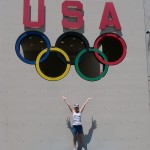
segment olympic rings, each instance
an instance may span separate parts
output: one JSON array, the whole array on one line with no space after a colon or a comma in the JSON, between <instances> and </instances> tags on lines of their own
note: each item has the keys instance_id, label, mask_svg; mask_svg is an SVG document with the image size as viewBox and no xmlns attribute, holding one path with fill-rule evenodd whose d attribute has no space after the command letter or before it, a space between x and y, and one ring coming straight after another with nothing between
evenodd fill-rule
<instances>
[{"instance_id":1,"label":"olympic rings","mask_svg":"<svg viewBox=\"0 0 150 150\"><path fill-rule=\"evenodd\" d=\"M49 40L47 36L44 34L40 32L36 31L29 31L25 32L19 36L19 37L16 42L15 47L16 53L19 58L24 62L28 64L32 64L31 65L35 64L35 61L32 61L25 58L20 54L20 45L23 39L27 37L27 36L36 35L40 37L46 42L47 48L48 49L46 53L42 58L40 61L41 62L45 60L49 54L50 53L50 49L51 45Z\"/></svg>"},{"instance_id":2,"label":"olympic rings","mask_svg":"<svg viewBox=\"0 0 150 150\"><path fill-rule=\"evenodd\" d=\"M86 75L82 74L79 68L79 64L78 66L79 62L79 60L81 56L85 53L86 53L87 50L85 49L81 51L77 56L75 62L75 67L76 71L80 77L88 81L95 81L99 80L103 77L105 76L108 71L108 65L104 65L104 69L102 73L100 73L100 75L96 77L93 78L85 76ZM92 52L100 54L102 58L106 61L107 61L107 56L106 58L105 54L100 51L96 49L91 49L90 47L89 52Z\"/></svg>"},{"instance_id":3,"label":"olympic rings","mask_svg":"<svg viewBox=\"0 0 150 150\"><path fill-rule=\"evenodd\" d=\"M110 38L114 39L118 41L122 47L122 52L121 56L118 60L111 62L106 61L101 58L98 53L95 53L95 55L99 62L104 63L102 64L112 65L116 65L123 61L123 59L124 59L126 55L126 51L127 47L125 41L122 39L123 38L118 35L113 33L106 33L101 35L96 39L96 40L94 44L94 48L98 49L98 45L101 44L102 44L102 40L104 40L106 38Z\"/></svg>"},{"instance_id":4,"label":"olympic rings","mask_svg":"<svg viewBox=\"0 0 150 150\"><path fill-rule=\"evenodd\" d=\"M87 52L88 52L89 47L89 43L85 36L82 35L84 34L79 34L81 33L70 31L72 32L66 32L64 33L60 36L58 38L55 44L55 47L58 47L62 49L71 57L69 54L70 52L74 53L73 52L77 55L82 49L87 49L86 53ZM72 65L76 64L75 63L75 58L71 59L70 62L67 61L60 56L58 54L58 56L63 62L68 63Z\"/></svg>"},{"instance_id":5,"label":"olympic rings","mask_svg":"<svg viewBox=\"0 0 150 150\"><path fill-rule=\"evenodd\" d=\"M57 77L50 77L46 75L41 71L39 63L40 63L40 60L43 55L47 52L47 49L44 49L44 50L40 52L38 56L37 57L36 62L35 66L36 64L36 69L40 76L45 79L51 81L49 80L54 81L56 81L61 79L65 77L68 73L70 69L71 65L69 64L68 63L65 71L62 75L61 75ZM71 61L70 60L67 54L62 50L58 48L54 47L53 48L52 46L51 51L56 51L62 53L60 54L64 54L63 55L67 61Z\"/></svg>"},{"instance_id":6,"label":"olympic rings","mask_svg":"<svg viewBox=\"0 0 150 150\"><path fill-rule=\"evenodd\" d=\"M95 40L94 44L94 48L90 48L88 40L81 34L76 32L67 32L61 35L57 40L55 44L55 47L51 47L51 43L46 35L40 32L36 31L27 31L20 35L17 40L15 46L16 53L19 58L19 59L28 64L35 64L36 69L39 75L43 78L49 81L55 81L60 80L66 76L69 72L72 64L73 66L74 64L76 72L79 76L85 80L90 81L95 81L99 80L105 76L108 71L109 66L114 65L121 63L124 59L126 55L127 50L126 52L127 47L125 42L122 37L114 33L106 33L101 35ZM38 53L35 61L29 60L25 57L23 57L20 53L20 47L21 43L24 39L28 37L37 36L41 38L43 43L43 40L46 44L44 48L39 52ZM99 73L99 75L95 77L86 75L80 70L79 65L83 61L81 60L86 59L86 55L85 54L94 53L94 55L100 64L101 62L103 66L103 71ZM55 56L57 55L59 59L63 62L63 68L66 71L62 70L61 69L61 73L56 72L61 75L50 75L46 73L45 72L44 68L40 67L44 65L39 63L45 63L45 65L50 58L50 51L58 53ZM109 45L109 49L107 46L107 51L103 48L101 52L98 48L102 45L103 47L108 45L106 44L108 44L111 39L110 43L114 45L113 46ZM67 48L71 45L72 48L73 46L73 51L67 51L71 49ZM113 51L113 57L115 58L111 59L109 58ZM69 43L68 43L67 39L68 37L71 42ZM114 49L117 45L117 51ZM70 45L65 46L66 43ZM109 50L109 54L107 53ZM34 50L33 48L32 51Z\"/></svg>"}]
</instances>

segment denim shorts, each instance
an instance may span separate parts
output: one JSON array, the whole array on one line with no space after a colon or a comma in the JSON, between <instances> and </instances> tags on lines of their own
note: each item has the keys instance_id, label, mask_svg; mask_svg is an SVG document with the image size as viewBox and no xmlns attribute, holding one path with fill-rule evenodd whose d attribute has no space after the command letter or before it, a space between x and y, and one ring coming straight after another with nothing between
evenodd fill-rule
<instances>
[{"instance_id":1,"label":"denim shorts","mask_svg":"<svg viewBox=\"0 0 150 150\"><path fill-rule=\"evenodd\" d=\"M83 133L83 129L82 125L73 125L71 130L73 135L80 134L82 134Z\"/></svg>"}]
</instances>

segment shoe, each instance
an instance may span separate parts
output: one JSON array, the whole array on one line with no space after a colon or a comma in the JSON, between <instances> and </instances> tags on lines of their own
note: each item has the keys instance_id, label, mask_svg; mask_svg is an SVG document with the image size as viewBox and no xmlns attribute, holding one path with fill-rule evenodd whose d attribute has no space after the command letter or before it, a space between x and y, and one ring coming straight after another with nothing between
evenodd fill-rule
<instances>
[{"instance_id":1,"label":"shoe","mask_svg":"<svg viewBox=\"0 0 150 150\"><path fill-rule=\"evenodd\" d=\"M85 150L85 148L83 146L81 150Z\"/></svg>"}]
</instances>

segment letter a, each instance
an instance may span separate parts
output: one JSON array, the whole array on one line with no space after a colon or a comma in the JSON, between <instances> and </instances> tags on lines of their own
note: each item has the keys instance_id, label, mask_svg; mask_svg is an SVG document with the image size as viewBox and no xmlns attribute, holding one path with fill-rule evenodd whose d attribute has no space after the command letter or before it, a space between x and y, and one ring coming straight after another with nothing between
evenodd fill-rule
<instances>
[{"instance_id":1,"label":"letter a","mask_svg":"<svg viewBox=\"0 0 150 150\"><path fill-rule=\"evenodd\" d=\"M24 0L24 5L23 20L23 25L24 23L25 27L34 28L40 28L44 25L45 19L44 17L45 15L44 0L38 0L38 21L36 22L32 22L31 19L30 3L30 0Z\"/></svg>"},{"instance_id":2,"label":"letter a","mask_svg":"<svg viewBox=\"0 0 150 150\"><path fill-rule=\"evenodd\" d=\"M105 30L104 29L108 26L114 26L116 30L121 30L121 26L118 18L117 15L115 8L112 2L106 2L102 17L99 29Z\"/></svg>"}]
</instances>

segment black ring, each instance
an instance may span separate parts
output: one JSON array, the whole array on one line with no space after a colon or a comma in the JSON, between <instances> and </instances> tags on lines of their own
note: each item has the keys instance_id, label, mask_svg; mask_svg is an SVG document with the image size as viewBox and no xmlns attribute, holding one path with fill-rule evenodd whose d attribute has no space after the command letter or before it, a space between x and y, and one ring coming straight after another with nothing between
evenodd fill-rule
<instances>
[{"instance_id":1,"label":"black ring","mask_svg":"<svg viewBox=\"0 0 150 150\"><path fill-rule=\"evenodd\" d=\"M67 53L66 50L61 47L60 44L61 42L62 44L63 40L69 37L76 38L80 40L80 41L84 43L81 44L84 44L84 48L83 48L80 50L79 51L76 55L76 57L81 50L82 52L82 49L87 49L87 53L89 49L89 43L85 36L84 36L80 33L72 31L68 32L66 32L59 36L57 40L56 39L55 47L57 47L63 50ZM72 61L70 57L70 62L66 61L59 53L58 56L61 60L62 61L65 63L73 65L75 64L75 57ZM81 58L80 63L82 60ZM66 46L66 43L65 44Z\"/></svg>"}]
</instances>

